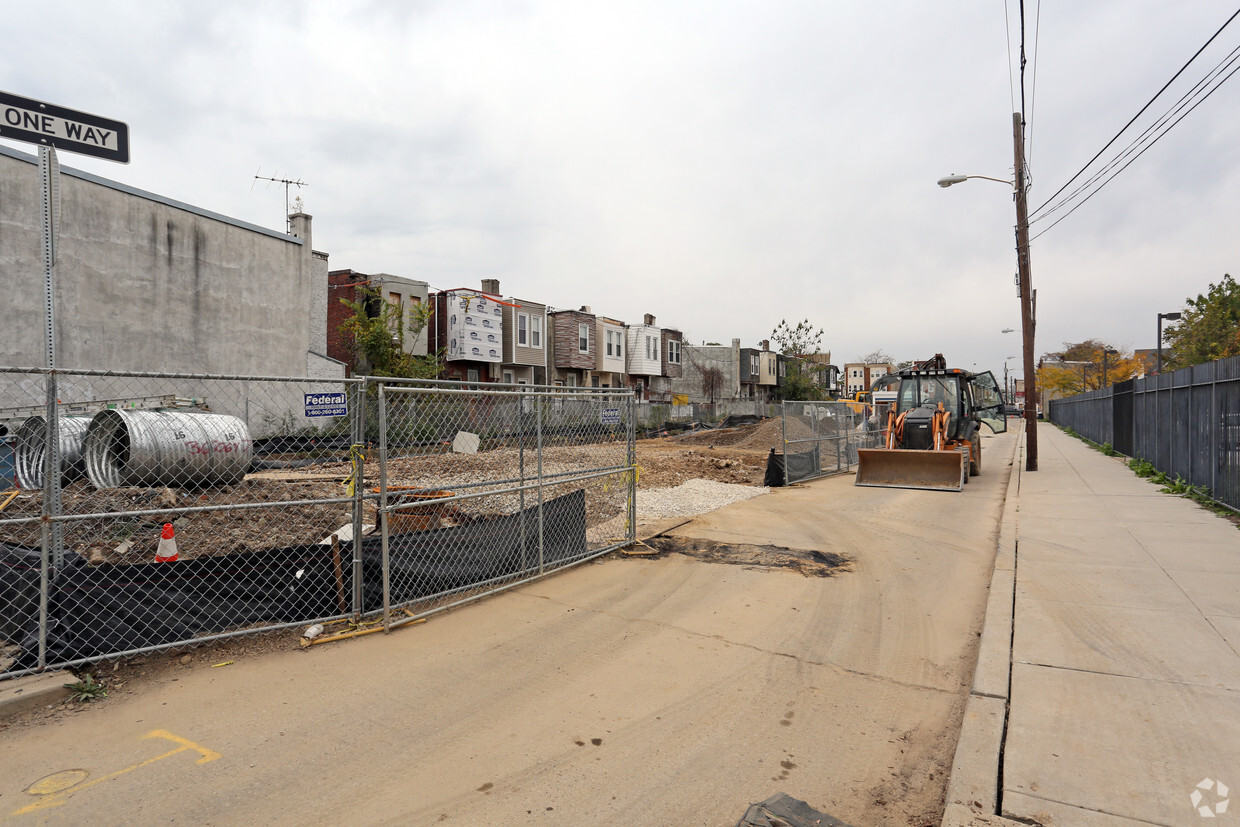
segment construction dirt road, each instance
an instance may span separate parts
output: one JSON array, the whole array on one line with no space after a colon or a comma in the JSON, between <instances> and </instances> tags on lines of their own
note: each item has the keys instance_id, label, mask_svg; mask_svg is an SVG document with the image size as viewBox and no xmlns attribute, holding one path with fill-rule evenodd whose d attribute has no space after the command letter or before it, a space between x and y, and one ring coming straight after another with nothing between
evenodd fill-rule
<instances>
[{"instance_id":1,"label":"construction dirt road","mask_svg":"<svg viewBox=\"0 0 1240 827\"><path fill-rule=\"evenodd\" d=\"M972 672L1014 442L1011 435L984 440L984 472L958 494L854 487L848 475L783 489L701 516L653 542L658 556L606 558L394 632L300 650L295 645L257 657L232 657L211 649L154 657L132 687L74 714L17 719L0 737L0 820L9 823L157 822L311 824L501 824L734 825L749 805L782 790L852 825L937 825Z\"/></svg>"}]
</instances>

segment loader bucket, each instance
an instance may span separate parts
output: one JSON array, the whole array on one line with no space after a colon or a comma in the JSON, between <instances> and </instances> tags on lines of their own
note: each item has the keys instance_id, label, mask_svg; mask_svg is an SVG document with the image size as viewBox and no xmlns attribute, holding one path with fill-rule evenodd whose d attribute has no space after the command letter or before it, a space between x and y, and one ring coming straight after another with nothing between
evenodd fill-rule
<instances>
[{"instance_id":1,"label":"loader bucket","mask_svg":"<svg viewBox=\"0 0 1240 827\"><path fill-rule=\"evenodd\" d=\"M964 452L957 450L866 449L859 449L855 486L911 488L916 489L952 491L961 491L967 474L967 458Z\"/></svg>"}]
</instances>

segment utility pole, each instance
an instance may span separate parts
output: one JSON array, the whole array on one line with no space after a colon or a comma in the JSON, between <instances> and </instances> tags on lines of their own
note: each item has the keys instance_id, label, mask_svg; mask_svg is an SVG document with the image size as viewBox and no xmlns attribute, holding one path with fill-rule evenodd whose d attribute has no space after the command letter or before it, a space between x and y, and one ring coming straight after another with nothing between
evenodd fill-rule
<instances>
[{"instance_id":1,"label":"utility pole","mask_svg":"<svg viewBox=\"0 0 1240 827\"><path fill-rule=\"evenodd\" d=\"M1026 471L1038 471L1037 418L1037 405L1038 397L1034 358L1034 340L1035 322L1032 303L1031 269L1029 249L1026 181L1024 173L1024 144L1023 125L1021 112L1013 113L1015 169L1015 195L1017 215L1016 234L1020 291L1025 389L1026 453Z\"/></svg>"}]
</instances>

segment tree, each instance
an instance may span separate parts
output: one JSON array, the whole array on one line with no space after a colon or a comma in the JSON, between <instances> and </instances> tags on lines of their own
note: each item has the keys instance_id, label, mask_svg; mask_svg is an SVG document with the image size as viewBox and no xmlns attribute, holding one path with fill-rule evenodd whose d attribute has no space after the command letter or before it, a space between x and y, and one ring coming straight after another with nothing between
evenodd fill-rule
<instances>
[{"instance_id":1,"label":"tree","mask_svg":"<svg viewBox=\"0 0 1240 827\"><path fill-rule=\"evenodd\" d=\"M1080 343L1064 343L1063 351L1047 353L1042 356L1037 371L1037 380L1040 389L1064 396L1104 387L1104 378L1107 385L1129 379L1143 372L1145 368L1144 363L1135 357L1129 349L1115 347L1094 338ZM1105 378L1103 372L1105 351L1117 351L1105 354Z\"/></svg>"},{"instance_id":2,"label":"tree","mask_svg":"<svg viewBox=\"0 0 1240 827\"><path fill-rule=\"evenodd\" d=\"M880 348L865 355L857 357L856 361L865 364L882 364L889 363L894 364L895 361L893 357L883 349Z\"/></svg>"},{"instance_id":3,"label":"tree","mask_svg":"<svg viewBox=\"0 0 1240 827\"><path fill-rule=\"evenodd\" d=\"M771 333L771 339L776 342L780 352L788 358L787 368L781 393L783 399L790 401L820 400L826 397L826 391L822 377L825 366L811 359L820 353L820 343L825 331L820 327L816 329L807 318L793 326L783 319Z\"/></svg>"},{"instance_id":4,"label":"tree","mask_svg":"<svg viewBox=\"0 0 1240 827\"><path fill-rule=\"evenodd\" d=\"M376 289L363 287L360 300L352 301L342 298L341 302L352 311L352 315L341 324L339 329L351 339L354 356L360 368L372 375L411 378L433 378L439 375L441 367L438 355L414 355L403 350L407 335L416 340L427 326L431 313L429 305L414 305L407 316L400 306L384 300Z\"/></svg>"},{"instance_id":5,"label":"tree","mask_svg":"<svg viewBox=\"0 0 1240 827\"><path fill-rule=\"evenodd\" d=\"M1227 273L1218 285L1210 283L1208 292L1187 300L1180 321L1164 328L1164 338L1170 345L1170 354L1164 352L1164 363L1175 369L1225 358L1240 353L1240 285Z\"/></svg>"},{"instance_id":6,"label":"tree","mask_svg":"<svg viewBox=\"0 0 1240 827\"><path fill-rule=\"evenodd\" d=\"M717 403L724 390L726 378L722 370L716 366L703 367L699 365L697 367L700 374L702 393L712 407Z\"/></svg>"}]
</instances>

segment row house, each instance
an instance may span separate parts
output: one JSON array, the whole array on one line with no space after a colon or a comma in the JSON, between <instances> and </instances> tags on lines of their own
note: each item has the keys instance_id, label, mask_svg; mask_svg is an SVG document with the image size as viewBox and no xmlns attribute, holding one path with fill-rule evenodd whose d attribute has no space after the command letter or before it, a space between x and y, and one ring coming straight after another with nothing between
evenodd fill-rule
<instances>
[{"instance_id":1,"label":"row house","mask_svg":"<svg viewBox=\"0 0 1240 827\"><path fill-rule=\"evenodd\" d=\"M851 397L862 391L868 391L873 385L876 380L885 375L896 372L893 364L887 363L846 363L844 367L844 392Z\"/></svg>"},{"instance_id":2,"label":"row house","mask_svg":"<svg viewBox=\"0 0 1240 827\"><path fill-rule=\"evenodd\" d=\"M503 321L504 325L502 381L506 383L541 385L549 384L547 374L548 359L547 350L548 308L546 304L510 297L503 304ZM493 286L498 293L498 280L489 279L483 281L484 286Z\"/></svg>"},{"instance_id":3,"label":"row house","mask_svg":"<svg viewBox=\"0 0 1240 827\"><path fill-rule=\"evenodd\" d=\"M629 384L641 399L649 401L671 402L674 381L683 377L683 335L681 331L671 328L658 328L653 314L645 314L642 324L629 324L626 334L627 353L626 368Z\"/></svg>"},{"instance_id":4,"label":"row house","mask_svg":"<svg viewBox=\"0 0 1240 827\"><path fill-rule=\"evenodd\" d=\"M557 310L548 312L549 327L552 345L548 361L549 378L554 385L572 387L600 386L594 373L598 368L599 351L598 342L599 336L598 319L587 305L578 310Z\"/></svg>"},{"instance_id":5,"label":"row house","mask_svg":"<svg viewBox=\"0 0 1240 827\"><path fill-rule=\"evenodd\" d=\"M428 331L424 328L415 332L412 323L429 298L427 282L382 273L370 275L346 269L328 271L327 332L327 356L346 364L348 375L368 372L370 366L356 354L352 337L341 328L355 311L344 303L360 304L369 318L377 318L380 314L383 301L397 310L404 331L400 337L404 352L414 355L426 355L428 351Z\"/></svg>"},{"instance_id":6,"label":"row house","mask_svg":"<svg viewBox=\"0 0 1240 827\"><path fill-rule=\"evenodd\" d=\"M500 382L505 350L504 333L504 312L506 303L498 296L498 284L491 280L483 280L483 290L461 288L437 292L432 298L433 311L430 324L430 339L444 359L444 378L468 382Z\"/></svg>"}]
</instances>

